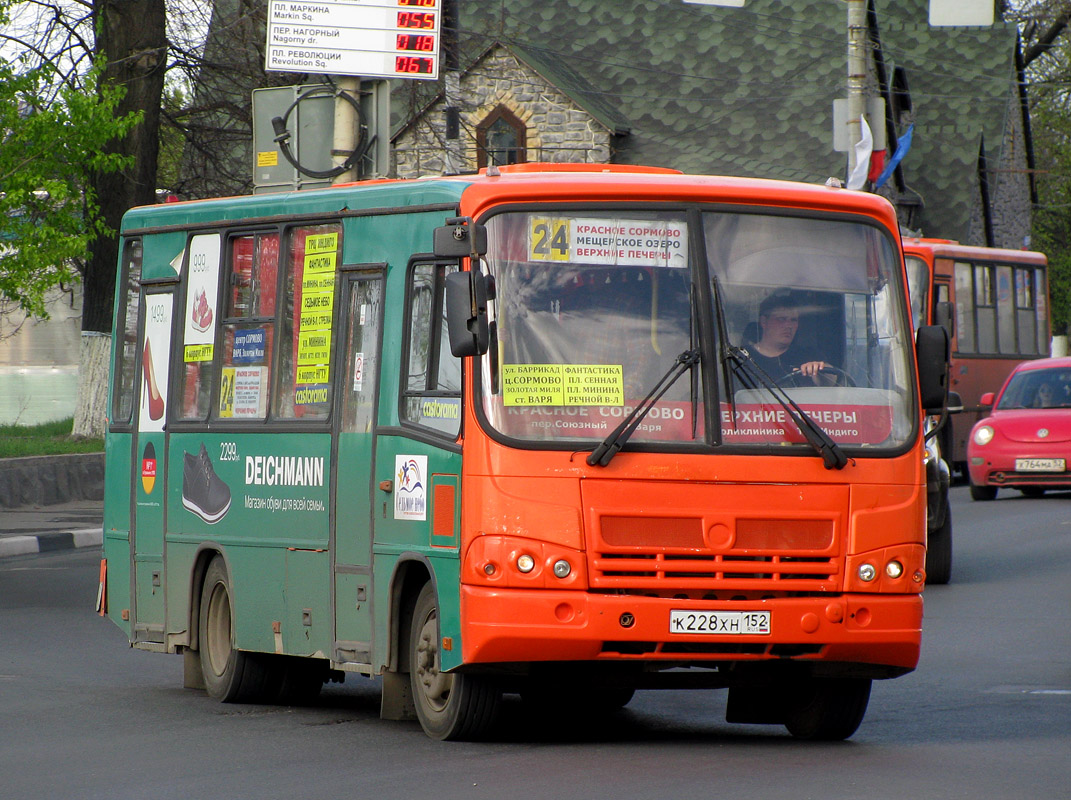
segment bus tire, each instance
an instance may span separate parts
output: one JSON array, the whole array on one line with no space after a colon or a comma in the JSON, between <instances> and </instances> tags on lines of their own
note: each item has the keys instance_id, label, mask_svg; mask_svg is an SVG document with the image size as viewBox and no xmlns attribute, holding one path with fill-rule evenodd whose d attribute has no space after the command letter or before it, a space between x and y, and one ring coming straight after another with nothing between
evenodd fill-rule
<instances>
[{"instance_id":1,"label":"bus tire","mask_svg":"<svg viewBox=\"0 0 1071 800\"><path fill-rule=\"evenodd\" d=\"M209 695L222 702L250 702L263 699L277 687L266 662L255 654L240 651L234 648L234 613L228 574L222 557L217 556L211 562L205 574L199 612L199 653L205 687Z\"/></svg>"},{"instance_id":2,"label":"bus tire","mask_svg":"<svg viewBox=\"0 0 1071 800\"><path fill-rule=\"evenodd\" d=\"M431 583L426 583L421 590L414 609L410 631L409 668L413 699L418 719L426 734L435 740L468 740L480 738L491 726L496 718L501 696L500 689L482 677L465 674L453 674L440 671L440 642L438 606L434 588Z\"/></svg>"},{"instance_id":3,"label":"bus tire","mask_svg":"<svg viewBox=\"0 0 1071 800\"><path fill-rule=\"evenodd\" d=\"M800 683L792 693L792 699L786 713L785 726L794 738L818 741L839 741L849 738L857 729L861 723L868 705L871 687L871 679L810 679Z\"/></svg>"},{"instance_id":4,"label":"bus tire","mask_svg":"<svg viewBox=\"0 0 1071 800\"><path fill-rule=\"evenodd\" d=\"M971 483L969 488L972 500L979 501L990 501L995 499L998 491L996 487L985 485L980 486Z\"/></svg>"},{"instance_id":5,"label":"bus tire","mask_svg":"<svg viewBox=\"0 0 1071 800\"><path fill-rule=\"evenodd\" d=\"M946 584L950 581L952 562L952 524L950 507L946 497L944 511L944 521L939 529L931 533L928 538L925 567L927 584L942 585Z\"/></svg>"}]
</instances>

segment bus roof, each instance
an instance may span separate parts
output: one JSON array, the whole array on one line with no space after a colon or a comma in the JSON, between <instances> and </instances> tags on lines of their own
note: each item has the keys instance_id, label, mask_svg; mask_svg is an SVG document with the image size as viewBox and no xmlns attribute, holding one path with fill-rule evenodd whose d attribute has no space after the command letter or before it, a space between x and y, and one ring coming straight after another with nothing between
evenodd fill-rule
<instances>
[{"instance_id":1,"label":"bus roof","mask_svg":"<svg viewBox=\"0 0 1071 800\"><path fill-rule=\"evenodd\" d=\"M1034 251L984 247L964 245L952 240L921 238L903 238L904 254L915 254L926 257L929 262L936 258L945 258L981 261L1004 262L1031 264L1043 266L1047 264L1047 257L1043 253Z\"/></svg>"},{"instance_id":2,"label":"bus roof","mask_svg":"<svg viewBox=\"0 0 1071 800\"><path fill-rule=\"evenodd\" d=\"M497 171L455 176L364 181L320 189L157 204L130 209L124 217L121 232L126 233L160 227L186 226L280 216L297 217L306 214L327 214L366 209L400 209L413 206L461 205L465 213L475 216L498 202L627 202L642 198L665 202L711 202L828 211L850 211L875 217L896 231L895 213L888 201L878 195L826 186L764 179L683 174L672 169L627 165L527 163L500 167Z\"/></svg>"}]
</instances>

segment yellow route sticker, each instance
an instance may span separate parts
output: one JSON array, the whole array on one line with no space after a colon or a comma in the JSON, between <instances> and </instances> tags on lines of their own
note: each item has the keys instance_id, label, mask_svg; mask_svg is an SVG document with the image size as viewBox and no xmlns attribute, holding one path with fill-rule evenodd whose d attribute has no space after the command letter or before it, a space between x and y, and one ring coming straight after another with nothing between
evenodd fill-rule
<instances>
[{"instance_id":1,"label":"yellow route sticker","mask_svg":"<svg viewBox=\"0 0 1071 800\"><path fill-rule=\"evenodd\" d=\"M337 250L338 242L338 232L331 232L333 233L318 234L307 236L305 243L305 253L307 257L312 254L327 253L333 253Z\"/></svg>"},{"instance_id":2,"label":"yellow route sticker","mask_svg":"<svg viewBox=\"0 0 1071 800\"><path fill-rule=\"evenodd\" d=\"M622 365L507 364L502 367L503 402L505 406L524 407L549 406L590 406L595 405L624 406L623 377Z\"/></svg>"},{"instance_id":3,"label":"yellow route sticker","mask_svg":"<svg viewBox=\"0 0 1071 800\"><path fill-rule=\"evenodd\" d=\"M214 348L213 344L196 344L192 345L186 345L184 349L184 362L189 363L209 361L213 361L213 352Z\"/></svg>"}]
</instances>

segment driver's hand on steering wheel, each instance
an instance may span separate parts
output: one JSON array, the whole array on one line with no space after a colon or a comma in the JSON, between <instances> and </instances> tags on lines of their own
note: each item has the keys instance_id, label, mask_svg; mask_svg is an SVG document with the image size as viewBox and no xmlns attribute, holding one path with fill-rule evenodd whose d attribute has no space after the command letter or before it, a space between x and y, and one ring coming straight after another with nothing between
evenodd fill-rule
<instances>
[{"instance_id":1,"label":"driver's hand on steering wheel","mask_svg":"<svg viewBox=\"0 0 1071 800\"><path fill-rule=\"evenodd\" d=\"M815 360L801 364L799 368L795 370L793 374L799 375L809 379L815 386L828 386L837 385L837 369L827 362Z\"/></svg>"}]
</instances>

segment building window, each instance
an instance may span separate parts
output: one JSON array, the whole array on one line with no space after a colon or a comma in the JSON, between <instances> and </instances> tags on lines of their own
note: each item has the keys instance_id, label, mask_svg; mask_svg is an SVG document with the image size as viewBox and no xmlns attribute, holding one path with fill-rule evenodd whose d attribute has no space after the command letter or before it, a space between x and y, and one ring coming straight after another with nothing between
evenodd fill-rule
<instances>
[{"instance_id":1,"label":"building window","mask_svg":"<svg viewBox=\"0 0 1071 800\"><path fill-rule=\"evenodd\" d=\"M502 165L526 162L526 142L527 136L525 124L506 107L499 105L477 127L477 167L482 168L492 165Z\"/></svg>"}]
</instances>

